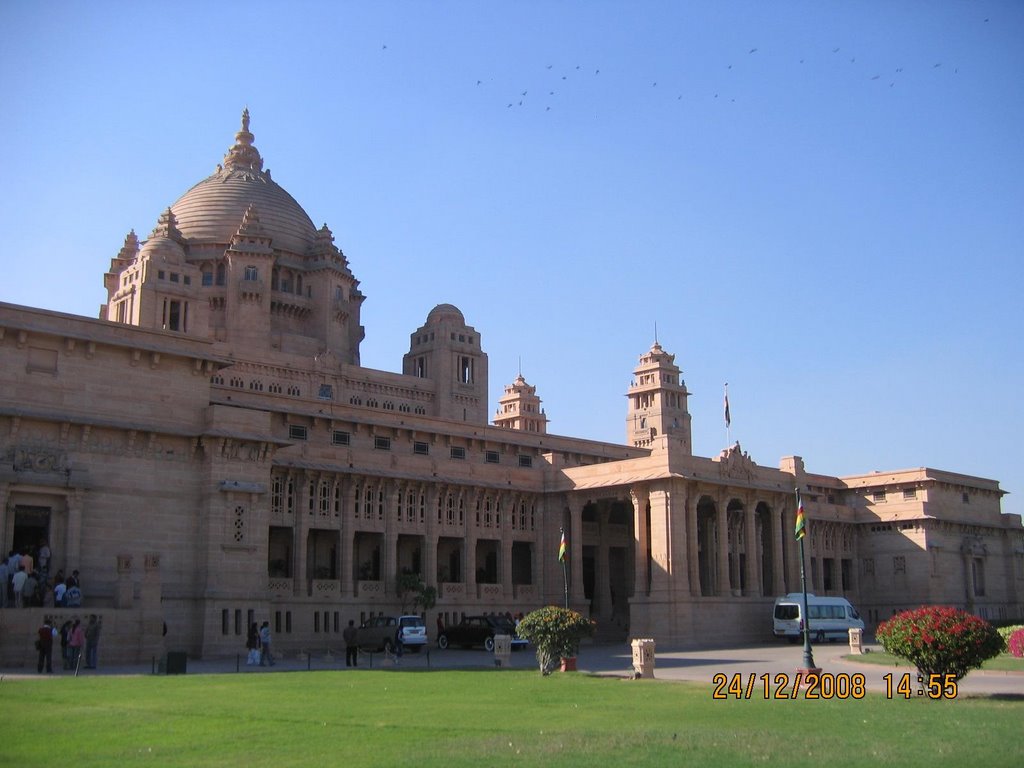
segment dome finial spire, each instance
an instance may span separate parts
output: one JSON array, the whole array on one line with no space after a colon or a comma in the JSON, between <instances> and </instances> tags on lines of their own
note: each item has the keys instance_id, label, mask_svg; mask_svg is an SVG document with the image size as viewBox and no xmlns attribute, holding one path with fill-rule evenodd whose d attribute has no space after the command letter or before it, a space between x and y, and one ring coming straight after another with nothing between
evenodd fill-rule
<instances>
[{"instance_id":1,"label":"dome finial spire","mask_svg":"<svg viewBox=\"0 0 1024 768\"><path fill-rule=\"evenodd\" d=\"M241 123L241 128L235 135L235 143L229 150L224 159L224 166L228 171L239 170L249 170L262 171L263 161L257 149L253 146L254 136L249 130L250 119L249 110L246 106L242 112Z\"/></svg>"}]
</instances>

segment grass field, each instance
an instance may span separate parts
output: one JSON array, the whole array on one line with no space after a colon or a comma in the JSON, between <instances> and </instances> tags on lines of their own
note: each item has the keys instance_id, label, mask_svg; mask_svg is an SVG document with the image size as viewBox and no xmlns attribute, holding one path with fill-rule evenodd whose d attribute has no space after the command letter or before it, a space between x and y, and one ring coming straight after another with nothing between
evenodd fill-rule
<instances>
[{"instance_id":1,"label":"grass field","mask_svg":"<svg viewBox=\"0 0 1024 768\"><path fill-rule=\"evenodd\" d=\"M543 678L534 671L349 671L263 674L21 679L0 681L0 748L5 764L26 768L70 764L77 768L120 765L201 766L477 766L519 763L524 766L646 766L783 764L797 766L855 766L1020 765L1024 702L968 697L953 701L893 700L872 693L862 700L712 700L710 685L659 681L632 681L562 673Z\"/></svg>"}]
</instances>

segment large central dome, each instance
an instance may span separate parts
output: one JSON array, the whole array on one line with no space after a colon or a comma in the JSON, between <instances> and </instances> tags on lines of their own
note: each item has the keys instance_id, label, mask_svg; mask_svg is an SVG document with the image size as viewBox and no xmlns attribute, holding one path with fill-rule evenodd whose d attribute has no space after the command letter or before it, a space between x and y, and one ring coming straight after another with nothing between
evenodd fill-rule
<instances>
[{"instance_id":1,"label":"large central dome","mask_svg":"<svg viewBox=\"0 0 1024 768\"><path fill-rule=\"evenodd\" d=\"M241 130L235 135L235 144L230 148L217 172L196 184L171 206L179 230L190 244L215 244L227 246L238 229L249 206L254 205L264 233L272 238L272 244L275 249L302 255L313 245L317 232L311 219L291 195L271 179L268 171L263 171L263 160L253 144L254 135L249 132L249 116L247 108L243 113Z\"/></svg>"}]
</instances>

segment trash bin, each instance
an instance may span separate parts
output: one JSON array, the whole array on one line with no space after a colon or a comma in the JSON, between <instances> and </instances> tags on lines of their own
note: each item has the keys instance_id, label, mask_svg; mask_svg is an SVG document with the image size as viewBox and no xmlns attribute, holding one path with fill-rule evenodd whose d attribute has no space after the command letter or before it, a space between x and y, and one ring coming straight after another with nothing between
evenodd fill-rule
<instances>
[{"instance_id":1,"label":"trash bin","mask_svg":"<svg viewBox=\"0 0 1024 768\"><path fill-rule=\"evenodd\" d=\"M184 652L172 652L167 652L165 667L165 671L167 675L176 674L186 674L187 670L187 654Z\"/></svg>"},{"instance_id":2,"label":"trash bin","mask_svg":"<svg viewBox=\"0 0 1024 768\"><path fill-rule=\"evenodd\" d=\"M654 679L655 657L655 651L656 645L654 639L648 638L638 638L631 641L634 673L635 678L645 678Z\"/></svg>"},{"instance_id":3,"label":"trash bin","mask_svg":"<svg viewBox=\"0 0 1024 768\"><path fill-rule=\"evenodd\" d=\"M848 630L850 650L851 654L863 654L862 640L863 630L858 628L852 628Z\"/></svg>"},{"instance_id":4,"label":"trash bin","mask_svg":"<svg viewBox=\"0 0 1024 768\"><path fill-rule=\"evenodd\" d=\"M508 667L510 664L511 648L511 635L505 634L499 634L494 636L494 662L496 667Z\"/></svg>"}]
</instances>

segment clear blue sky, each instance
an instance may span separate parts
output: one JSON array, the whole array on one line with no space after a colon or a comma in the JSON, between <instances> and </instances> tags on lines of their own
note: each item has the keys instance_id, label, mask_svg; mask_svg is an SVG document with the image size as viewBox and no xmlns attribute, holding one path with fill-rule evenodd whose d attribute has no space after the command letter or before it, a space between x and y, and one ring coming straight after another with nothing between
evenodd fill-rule
<instances>
[{"instance_id":1,"label":"clear blue sky","mask_svg":"<svg viewBox=\"0 0 1024 768\"><path fill-rule=\"evenodd\" d=\"M695 452L713 456L727 443L722 414L722 384L729 381L733 435L759 464L775 466L782 455L802 454L810 471L835 474L929 466L999 479L1008 492L1003 510L1024 513L1022 315L1024 205L1024 2L289 2L4 2L0 2L0 238L4 251L0 300L95 316L105 297L101 278L130 228L146 237L162 211L221 161L247 104L264 163L318 224L328 223L365 292L363 364L396 372L412 332L436 303L456 303L479 332L490 360L491 410L519 367L544 400L553 433L622 442L630 371L655 337L676 356L691 392Z\"/></svg>"}]
</instances>

